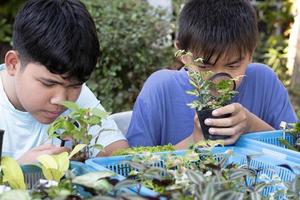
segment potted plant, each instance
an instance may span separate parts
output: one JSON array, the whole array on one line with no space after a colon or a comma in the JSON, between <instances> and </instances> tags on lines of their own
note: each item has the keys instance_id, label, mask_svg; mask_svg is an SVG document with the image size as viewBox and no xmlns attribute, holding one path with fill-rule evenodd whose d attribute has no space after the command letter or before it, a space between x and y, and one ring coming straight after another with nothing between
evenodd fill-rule
<instances>
[{"instance_id":1,"label":"potted plant","mask_svg":"<svg viewBox=\"0 0 300 200\"><path fill-rule=\"evenodd\" d=\"M95 138L95 144L91 144L93 137L89 132L91 127L97 125L101 126L101 120L109 115L108 113L98 108L80 108L76 103L68 101L61 102L61 104L71 110L69 114L65 116L61 116L51 123L48 130L48 134L49 138L60 138L62 141L61 146L64 146L65 140L72 140L72 149L79 144L86 144L86 146L78 153L72 157L72 160L79 161L83 162L90 157L90 152L91 154L90 148L95 148L102 151L103 147L97 143L100 133L105 129L101 129Z\"/></svg>"},{"instance_id":2,"label":"potted plant","mask_svg":"<svg viewBox=\"0 0 300 200\"><path fill-rule=\"evenodd\" d=\"M188 94L196 96L195 100L188 104L189 107L196 109L204 138L213 140L220 139L225 139L229 136L211 135L208 130L212 127L207 125L203 122L208 118L223 118L230 117L230 114L223 115L218 117L212 115L212 111L216 109L224 106L228 104L231 100L233 96L237 93L236 88L236 83L235 81L239 78L233 78L230 74L224 73L214 73L210 71L206 71L200 72L189 70L189 82L194 88L193 90L187 91L187 95ZM189 56L191 61L185 65L188 69L191 66L196 65L203 64L203 59L201 58L193 59L193 55L189 52L182 50L176 52L176 57L183 56Z\"/></svg>"}]
</instances>

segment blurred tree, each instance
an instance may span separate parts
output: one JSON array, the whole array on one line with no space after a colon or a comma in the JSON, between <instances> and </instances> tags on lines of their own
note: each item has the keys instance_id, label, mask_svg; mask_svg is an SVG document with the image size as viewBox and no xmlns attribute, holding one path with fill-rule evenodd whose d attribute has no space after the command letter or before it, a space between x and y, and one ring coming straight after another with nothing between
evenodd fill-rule
<instances>
[{"instance_id":1,"label":"blurred tree","mask_svg":"<svg viewBox=\"0 0 300 200\"><path fill-rule=\"evenodd\" d=\"M5 54L11 47L11 46L12 24L16 13L20 6L26 0L0 0L0 63L3 63Z\"/></svg>"},{"instance_id":2,"label":"blurred tree","mask_svg":"<svg viewBox=\"0 0 300 200\"><path fill-rule=\"evenodd\" d=\"M105 107L110 111L117 112L127 110L131 110L134 102L144 82L153 71L167 67L173 59L173 48L165 45L160 45L161 39L167 37L170 31L170 23L166 19L164 10L156 9L152 7L145 0L121 0L113 1L109 0L93 1L85 0L84 2L87 6L95 21L100 40L101 46L102 58L87 85L92 89L102 102Z\"/></svg>"}]
</instances>

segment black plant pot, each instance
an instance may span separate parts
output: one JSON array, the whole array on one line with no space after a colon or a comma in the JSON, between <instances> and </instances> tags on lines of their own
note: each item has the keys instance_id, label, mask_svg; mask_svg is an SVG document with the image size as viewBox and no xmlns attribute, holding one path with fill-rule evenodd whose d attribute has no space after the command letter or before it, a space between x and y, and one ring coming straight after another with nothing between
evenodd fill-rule
<instances>
[{"instance_id":1,"label":"black plant pot","mask_svg":"<svg viewBox=\"0 0 300 200\"><path fill-rule=\"evenodd\" d=\"M207 140L213 140L226 139L230 137L230 136L217 135L213 135L209 134L209 128L211 128L214 126L208 126L204 123L205 119L210 118L226 118L231 116L231 114L227 114L223 115L217 117L212 115L212 113L213 109L203 109L205 110L197 111L197 113L201 127L203 135L206 141ZM214 127L217 128L223 128L221 127Z\"/></svg>"}]
</instances>

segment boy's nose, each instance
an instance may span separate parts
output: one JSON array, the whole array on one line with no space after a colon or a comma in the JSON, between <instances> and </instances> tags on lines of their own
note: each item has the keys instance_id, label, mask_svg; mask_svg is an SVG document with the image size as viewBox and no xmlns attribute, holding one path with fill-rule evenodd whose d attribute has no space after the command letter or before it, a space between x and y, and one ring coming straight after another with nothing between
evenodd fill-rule
<instances>
[{"instance_id":1,"label":"boy's nose","mask_svg":"<svg viewBox=\"0 0 300 200\"><path fill-rule=\"evenodd\" d=\"M214 66L212 70L215 74L220 73L225 73L223 72L227 73L225 69L223 68L225 67L218 66Z\"/></svg>"},{"instance_id":2,"label":"boy's nose","mask_svg":"<svg viewBox=\"0 0 300 200\"><path fill-rule=\"evenodd\" d=\"M68 94L64 91L60 91L62 92L57 93L50 99L50 103L53 104L57 104L63 101L69 100L67 99L67 95L65 94Z\"/></svg>"}]
</instances>

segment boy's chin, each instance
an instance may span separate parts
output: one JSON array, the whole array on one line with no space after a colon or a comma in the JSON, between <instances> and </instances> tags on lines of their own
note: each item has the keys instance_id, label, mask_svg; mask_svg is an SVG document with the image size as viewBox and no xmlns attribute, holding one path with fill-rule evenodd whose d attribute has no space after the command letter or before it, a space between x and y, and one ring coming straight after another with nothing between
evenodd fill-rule
<instances>
[{"instance_id":1,"label":"boy's chin","mask_svg":"<svg viewBox=\"0 0 300 200\"><path fill-rule=\"evenodd\" d=\"M51 124L54 120L55 121L56 118L50 118L38 116L33 116L39 123L47 125L47 124Z\"/></svg>"}]
</instances>

